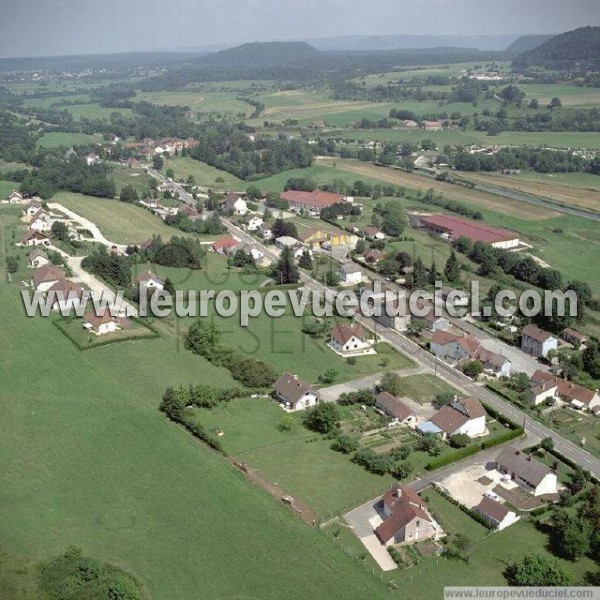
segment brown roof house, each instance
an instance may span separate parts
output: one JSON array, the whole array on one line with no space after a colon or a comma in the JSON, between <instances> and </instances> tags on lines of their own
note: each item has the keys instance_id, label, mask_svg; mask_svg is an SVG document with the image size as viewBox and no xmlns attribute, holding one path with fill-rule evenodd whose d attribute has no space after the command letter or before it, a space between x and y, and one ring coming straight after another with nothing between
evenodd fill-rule
<instances>
[{"instance_id":1,"label":"brown roof house","mask_svg":"<svg viewBox=\"0 0 600 600\"><path fill-rule=\"evenodd\" d=\"M303 410L312 406L318 403L320 397L319 392L310 385L289 372L285 372L273 385L273 396L281 405L285 409L289 411L294 411Z\"/></svg>"},{"instance_id":2,"label":"brown roof house","mask_svg":"<svg viewBox=\"0 0 600 600\"><path fill-rule=\"evenodd\" d=\"M165 281L150 271L144 271L136 277L136 284L141 287L162 290L164 289Z\"/></svg>"},{"instance_id":3,"label":"brown roof house","mask_svg":"<svg viewBox=\"0 0 600 600\"><path fill-rule=\"evenodd\" d=\"M572 344L577 348L584 349L586 344L588 340L588 336L577 331L571 328L565 328L562 333L562 336L564 340Z\"/></svg>"},{"instance_id":4,"label":"brown roof house","mask_svg":"<svg viewBox=\"0 0 600 600\"><path fill-rule=\"evenodd\" d=\"M59 310L66 316L72 310L77 310L81 305L87 301L84 288L77 283L67 279L63 279L53 284L49 289L47 293L47 298L51 303L52 310Z\"/></svg>"},{"instance_id":5,"label":"brown roof house","mask_svg":"<svg viewBox=\"0 0 600 600\"><path fill-rule=\"evenodd\" d=\"M505 505L490 497L484 495L481 502L473 509L482 516L499 531L504 529L519 520L520 517L513 511L509 510Z\"/></svg>"},{"instance_id":6,"label":"brown roof house","mask_svg":"<svg viewBox=\"0 0 600 600\"><path fill-rule=\"evenodd\" d=\"M472 438L485 435L486 431L486 418L487 414L483 406L477 399L472 397L458 399L456 396L453 401L443 407L433 415L430 420L422 423L417 426L417 431L423 434L431 433L441 435L444 439L449 438L454 435L465 434Z\"/></svg>"},{"instance_id":7,"label":"brown roof house","mask_svg":"<svg viewBox=\"0 0 600 600\"><path fill-rule=\"evenodd\" d=\"M538 358L541 357L546 357L549 351L557 348L558 342L557 338L550 333L541 329L535 325L531 324L525 327L522 331L521 338L521 349L528 354Z\"/></svg>"},{"instance_id":8,"label":"brown roof house","mask_svg":"<svg viewBox=\"0 0 600 600\"><path fill-rule=\"evenodd\" d=\"M416 416L414 412L407 404L404 400L408 398L400 399L386 391L382 391L376 396L375 407L393 419L393 422L404 424L410 424L416 422Z\"/></svg>"},{"instance_id":9,"label":"brown roof house","mask_svg":"<svg viewBox=\"0 0 600 600\"><path fill-rule=\"evenodd\" d=\"M508 445L500 454L496 460L496 469L501 473L535 496L557 493L557 475L547 466L534 458L530 455L524 453Z\"/></svg>"},{"instance_id":10,"label":"brown roof house","mask_svg":"<svg viewBox=\"0 0 600 600\"><path fill-rule=\"evenodd\" d=\"M465 358L475 358L481 346L480 341L474 336L469 334L465 335L456 335L444 330L438 329L433 332L430 343L430 349L437 357L449 362L459 361Z\"/></svg>"},{"instance_id":11,"label":"brown roof house","mask_svg":"<svg viewBox=\"0 0 600 600\"><path fill-rule=\"evenodd\" d=\"M53 285L59 281L66 279L66 275L62 269L52 264L47 264L35 270L32 275L32 285L36 291L47 292Z\"/></svg>"},{"instance_id":12,"label":"brown roof house","mask_svg":"<svg viewBox=\"0 0 600 600\"><path fill-rule=\"evenodd\" d=\"M29 266L32 268L38 268L51 263L47 253L41 249L37 249L32 252L28 255Z\"/></svg>"},{"instance_id":13,"label":"brown roof house","mask_svg":"<svg viewBox=\"0 0 600 600\"><path fill-rule=\"evenodd\" d=\"M559 377L551 373L540 370L537 370L532 376L530 380L530 397L533 404L537 405L552 397L557 397L568 404L573 408L585 411L595 411L600 405L600 396L597 390L593 390L586 387Z\"/></svg>"},{"instance_id":14,"label":"brown roof house","mask_svg":"<svg viewBox=\"0 0 600 600\"><path fill-rule=\"evenodd\" d=\"M37 230L29 229L25 234L21 240L20 244L24 246L36 246L40 245L49 246L50 242L48 235Z\"/></svg>"},{"instance_id":15,"label":"brown roof house","mask_svg":"<svg viewBox=\"0 0 600 600\"><path fill-rule=\"evenodd\" d=\"M353 324L349 325L341 323L334 326L330 333L330 338L328 345L337 353L343 356L358 356L368 354L377 354L373 347L374 343L373 339L367 339L363 326L359 324Z\"/></svg>"},{"instance_id":16,"label":"brown roof house","mask_svg":"<svg viewBox=\"0 0 600 600\"><path fill-rule=\"evenodd\" d=\"M382 501L383 522L375 528L375 533L380 542L386 546L397 544L410 544L433 538L438 538L443 535L443 531L429 511L425 503L416 492L406 486L399 485L385 492Z\"/></svg>"},{"instance_id":17,"label":"brown roof house","mask_svg":"<svg viewBox=\"0 0 600 600\"><path fill-rule=\"evenodd\" d=\"M84 316L84 322L83 327L96 335L102 335L116 331L120 328L116 319L113 318L108 310L104 309L97 314L93 311L86 312Z\"/></svg>"}]
</instances>

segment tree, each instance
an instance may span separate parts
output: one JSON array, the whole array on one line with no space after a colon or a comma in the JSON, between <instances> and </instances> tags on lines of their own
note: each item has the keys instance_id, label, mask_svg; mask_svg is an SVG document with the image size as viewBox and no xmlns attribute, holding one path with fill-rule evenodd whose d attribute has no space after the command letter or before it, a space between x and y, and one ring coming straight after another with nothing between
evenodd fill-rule
<instances>
[{"instance_id":1,"label":"tree","mask_svg":"<svg viewBox=\"0 0 600 600\"><path fill-rule=\"evenodd\" d=\"M556 559L550 559L535 553L526 555L520 562L511 564L506 571L507 578L511 584L519 586L533 586L538 587L549 586L554 587L563 586L567 586L572 582L572 577L570 573L566 572Z\"/></svg>"},{"instance_id":2,"label":"tree","mask_svg":"<svg viewBox=\"0 0 600 600\"><path fill-rule=\"evenodd\" d=\"M380 390L385 391L395 396L400 396L402 391L402 384L401 379L396 373L390 372L384 374L378 386Z\"/></svg>"},{"instance_id":3,"label":"tree","mask_svg":"<svg viewBox=\"0 0 600 600\"><path fill-rule=\"evenodd\" d=\"M296 264L291 249L285 245L281 252L280 258L275 266L274 272L274 276L279 284L283 285L297 283L300 278L299 270Z\"/></svg>"},{"instance_id":4,"label":"tree","mask_svg":"<svg viewBox=\"0 0 600 600\"><path fill-rule=\"evenodd\" d=\"M357 254L362 255L366 252L367 248L366 241L361 238L357 241L356 245L355 250Z\"/></svg>"},{"instance_id":5,"label":"tree","mask_svg":"<svg viewBox=\"0 0 600 600\"><path fill-rule=\"evenodd\" d=\"M428 272L427 276L427 280L429 284L433 285L436 283L438 275L437 274L437 268L436 264L435 259L434 259Z\"/></svg>"},{"instance_id":6,"label":"tree","mask_svg":"<svg viewBox=\"0 0 600 600\"><path fill-rule=\"evenodd\" d=\"M289 221L285 221L280 218L274 220L272 228L272 233L274 238L286 236L297 238L298 232L296 226L293 222Z\"/></svg>"},{"instance_id":7,"label":"tree","mask_svg":"<svg viewBox=\"0 0 600 600\"><path fill-rule=\"evenodd\" d=\"M575 560L584 556L590 551L592 530L590 522L578 515L572 515L563 508L558 508L554 510L552 517L553 528L552 536L557 548L560 548L565 558L569 560Z\"/></svg>"},{"instance_id":8,"label":"tree","mask_svg":"<svg viewBox=\"0 0 600 600\"><path fill-rule=\"evenodd\" d=\"M165 176L170 179L174 179L176 177L172 168L168 168L167 170L166 168Z\"/></svg>"},{"instance_id":9,"label":"tree","mask_svg":"<svg viewBox=\"0 0 600 600\"><path fill-rule=\"evenodd\" d=\"M562 106L562 103L560 98L558 97L553 97L550 102L549 107L552 109L557 108Z\"/></svg>"},{"instance_id":10,"label":"tree","mask_svg":"<svg viewBox=\"0 0 600 600\"><path fill-rule=\"evenodd\" d=\"M206 322L201 319L197 319L190 327L185 339L185 348L193 352L202 356L207 356L213 352L219 343L221 335L219 328L214 324Z\"/></svg>"},{"instance_id":11,"label":"tree","mask_svg":"<svg viewBox=\"0 0 600 600\"><path fill-rule=\"evenodd\" d=\"M312 257L309 250L305 248L302 253L299 259L298 266L305 269L310 270L313 268L313 262Z\"/></svg>"},{"instance_id":12,"label":"tree","mask_svg":"<svg viewBox=\"0 0 600 600\"><path fill-rule=\"evenodd\" d=\"M551 452L554 448L554 441L552 437L545 437L541 442L541 447L548 452Z\"/></svg>"},{"instance_id":13,"label":"tree","mask_svg":"<svg viewBox=\"0 0 600 600\"><path fill-rule=\"evenodd\" d=\"M277 427L278 427L279 431L286 432L290 432L294 430L296 426L297 422L293 416L289 415L285 415L280 421Z\"/></svg>"},{"instance_id":14,"label":"tree","mask_svg":"<svg viewBox=\"0 0 600 600\"><path fill-rule=\"evenodd\" d=\"M165 280L164 287L164 291L168 292L170 295L174 297L176 292L175 287L173 283L168 276Z\"/></svg>"},{"instance_id":15,"label":"tree","mask_svg":"<svg viewBox=\"0 0 600 600\"><path fill-rule=\"evenodd\" d=\"M338 405L333 402L323 402L311 408L306 412L304 420L305 426L314 431L325 434L329 433L338 427L340 414Z\"/></svg>"},{"instance_id":16,"label":"tree","mask_svg":"<svg viewBox=\"0 0 600 600\"><path fill-rule=\"evenodd\" d=\"M453 447L458 448L463 448L469 445L471 441L470 437L466 434L456 434L450 437L450 443Z\"/></svg>"},{"instance_id":17,"label":"tree","mask_svg":"<svg viewBox=\"0 0 600 600\"><path fill-rule=\"evenodd\" d=\"M120 200L127 203L136 203L139 201L139 197L138 193L136 189L133 185L125 185L121 190L119 197Z\"/></svg>"},{"instance_id":18,"label":"tree","mask_svg":"<svg viewBox=\"0 0 600 600\"><path fill-rule=\"evenodd\" d=\"M436 435L431 433L427 433L419 438L419 439L415 445L415 449L421 451L425 452L433 456L438 456L441 452L441 444L440 440Z\"/></svg>"},{"instance_id":19,"label":"tree","mask_svg":"<svg viewBox=\"0 0 600 600\"><path fill-rule=\"evenodd\" d=\"M413 280L412 278L413 287L420 288L424 287L427 282L427 271L422 260L420 256L415 260L413 271Z\"/></svg>"},{"instance_id":20,"label":"tree","mask_svg":"<svg viewBox=\"0 0 600 600\"><path fill-rule=\"evenodd\" d=\"M164 160L163 159L159 154L154 154L152 160L153 168L158 171L159 171L163 168L164 164Z\"/></svg>"},{"instance_id":21,"label":"tree","mask_svg":"<svg viewBox=\"0 0 600 600\"><path fill-rule=\"evenodd\" d=\"M323 382L328 383L330 384L334 382L338 374L338 371L334 368L330 368L325 371L325 372L321 378Z\"/></svg>"},{"instance_id":22,"label":"tree","mask_svg":"<svg viewBox=\"0 0 600 600\"><path fill-rule=\"evenodd\" d=\"M454 251L452 251L445 265L444 270L444 276L448 282L455 282L459 280L461 271L461 266L456 255Z\"/></svg>"},{"instance_id":23,"label":"tree","mask_svg":"<svg viewBox=\"0 0 600 600\"><path fill-rule=\"evenodd\" d=\"M392 475L397 479L405 479L411 475L413 467L409 461L401 461L394 466L392 470Z\"/></svg>"},{"instance_id":24,"label":"tree","mask_svg":"<svg viewBox=\"0 0 600 600\"><path fill-rule=\"evenodd\" d=\"M340 452L344 454L349 454L358 450L359 446L359 442L357 437L346 434L339 434L330 447L335 451Z\"/></svg>"},{"instance_id":25,"label":"tree","mask_svg":"<svg viewBox=\"0 0 600 600\"><path fill-rule=\"evenodd\" d=\"M69 242L69 234L68 227L64 221L54 221L51 228L51 233L52 237L64 242Z\"/></svg>"},{"instance_id":26,"label":"tree","mask_svg":"<svg viewBox=\"0 0 600 600\"><path fill-rule=\"evenodd\" d=\"M473 244L471 240L465 236L460 236L454 243L454 247L463 254L469 254L473 248Z\"/></svg>"},{"instance_id":27,"label":"tree","mask_svg":"<svg viewBox=\"0 0 600 600\"><path fill-rule=\"evenodd\" d=\"M532 98L529 102L528 107L531 109L538 109L539 105L539 103L538 99Z\"/></svg>"},{"instance_id":28,"label":"tree","mask_svg":"<svg viewBox=\"0 0 600 600\"><path fill-rule=\"evenodd\" d=\"M483 371L483 366L481 362L477 360L470 360L464 364L462 369L464 374L469 377L476 380Z\"/></svg>"},{"instance_id":29,"label":"tree","mask_svg":"<svg viewBox=\"0 0 600 600\"><path fill-rule=\"evenodd\" d=\"M11 256L7 256L6 261L6 267L9 274L13 274L17 272L19 268L19 262L18 257L10 255Z\"/></svg>"}]
</instances>

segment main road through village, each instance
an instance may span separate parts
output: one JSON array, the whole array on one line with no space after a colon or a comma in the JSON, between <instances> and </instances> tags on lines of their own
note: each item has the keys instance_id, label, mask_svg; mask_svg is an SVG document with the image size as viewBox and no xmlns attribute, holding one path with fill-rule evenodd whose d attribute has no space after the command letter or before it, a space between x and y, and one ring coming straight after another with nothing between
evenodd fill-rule
<instances>
[{"instance_id":1,"label":"main road through village","mask_svg":"<svg viewBox=\"0 0 600 600\"><path fill-rule=\"evenodd\" d=\"M600 477L600 460L594 457L588 452L541 423L533 419L519 408L489 391L449 365L439 360L405 336L396 331L383 327L373 319L363 316L357 316L356 320L375 333L384 341L397 350L405 354L433 373L437 374L453 385L484 402L515 422L524 424L526 433L540 439L552 437L557 450L590 472L596 477ZM278 256L267 247L235 225L224 219L225 225L232 234L250 246L259 249L268 259L277 260ZM301 273L301 280L307 288L315 292L324 293L331 290L305 273ZM192 196L180 186L173 184L181 200L192 205L197 204ZM149 174L164 183L168 180L160 173L152 169L148 169Z\"/></svg>"}]
</instances>

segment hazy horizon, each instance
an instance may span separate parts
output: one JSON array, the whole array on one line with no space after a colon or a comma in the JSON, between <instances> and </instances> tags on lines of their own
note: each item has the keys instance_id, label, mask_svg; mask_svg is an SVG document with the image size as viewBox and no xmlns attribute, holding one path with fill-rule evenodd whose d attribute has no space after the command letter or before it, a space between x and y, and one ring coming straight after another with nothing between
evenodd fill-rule
<instances>
[{"instance_id":1,"label":"hazy horizon","mask_svg":"<svg viewBox=\"0 0 600 600\"><path fill-rule=\"evenodd\" d=\"M372 0L369 4L353 0L226 0L220 3L206 0L173 0L168 4L155 0L109 0L99 3L88 0L59 0L43 4L38 0L0 0L0 58L157 51L212 46L227 46L256 41L282 40L305 40L344 36L435 35L478 36L558 33L578 27L600 23L600 3L596 0L578 0L568 3L551 0L505 0L494 7L476 0Z\"/></svg>"}]
</instances>

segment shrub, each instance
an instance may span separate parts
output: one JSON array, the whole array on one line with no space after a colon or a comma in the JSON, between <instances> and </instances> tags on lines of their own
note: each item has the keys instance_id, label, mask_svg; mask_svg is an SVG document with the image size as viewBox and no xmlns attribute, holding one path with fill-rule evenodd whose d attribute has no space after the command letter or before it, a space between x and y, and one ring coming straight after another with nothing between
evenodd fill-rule
<instances>
[{"instance_id":1,"label":"shrub","mask_svg":"<svg viewBox=\"0 0 600 600\"><path fill-rule=\"evenodd\" d=\"M353 436L345 434L340 434L334 441L331 445L332 450L346 454L349 454L356 451L359 447L359 442L357 438Z\"/></svg>"}]
</instances>

